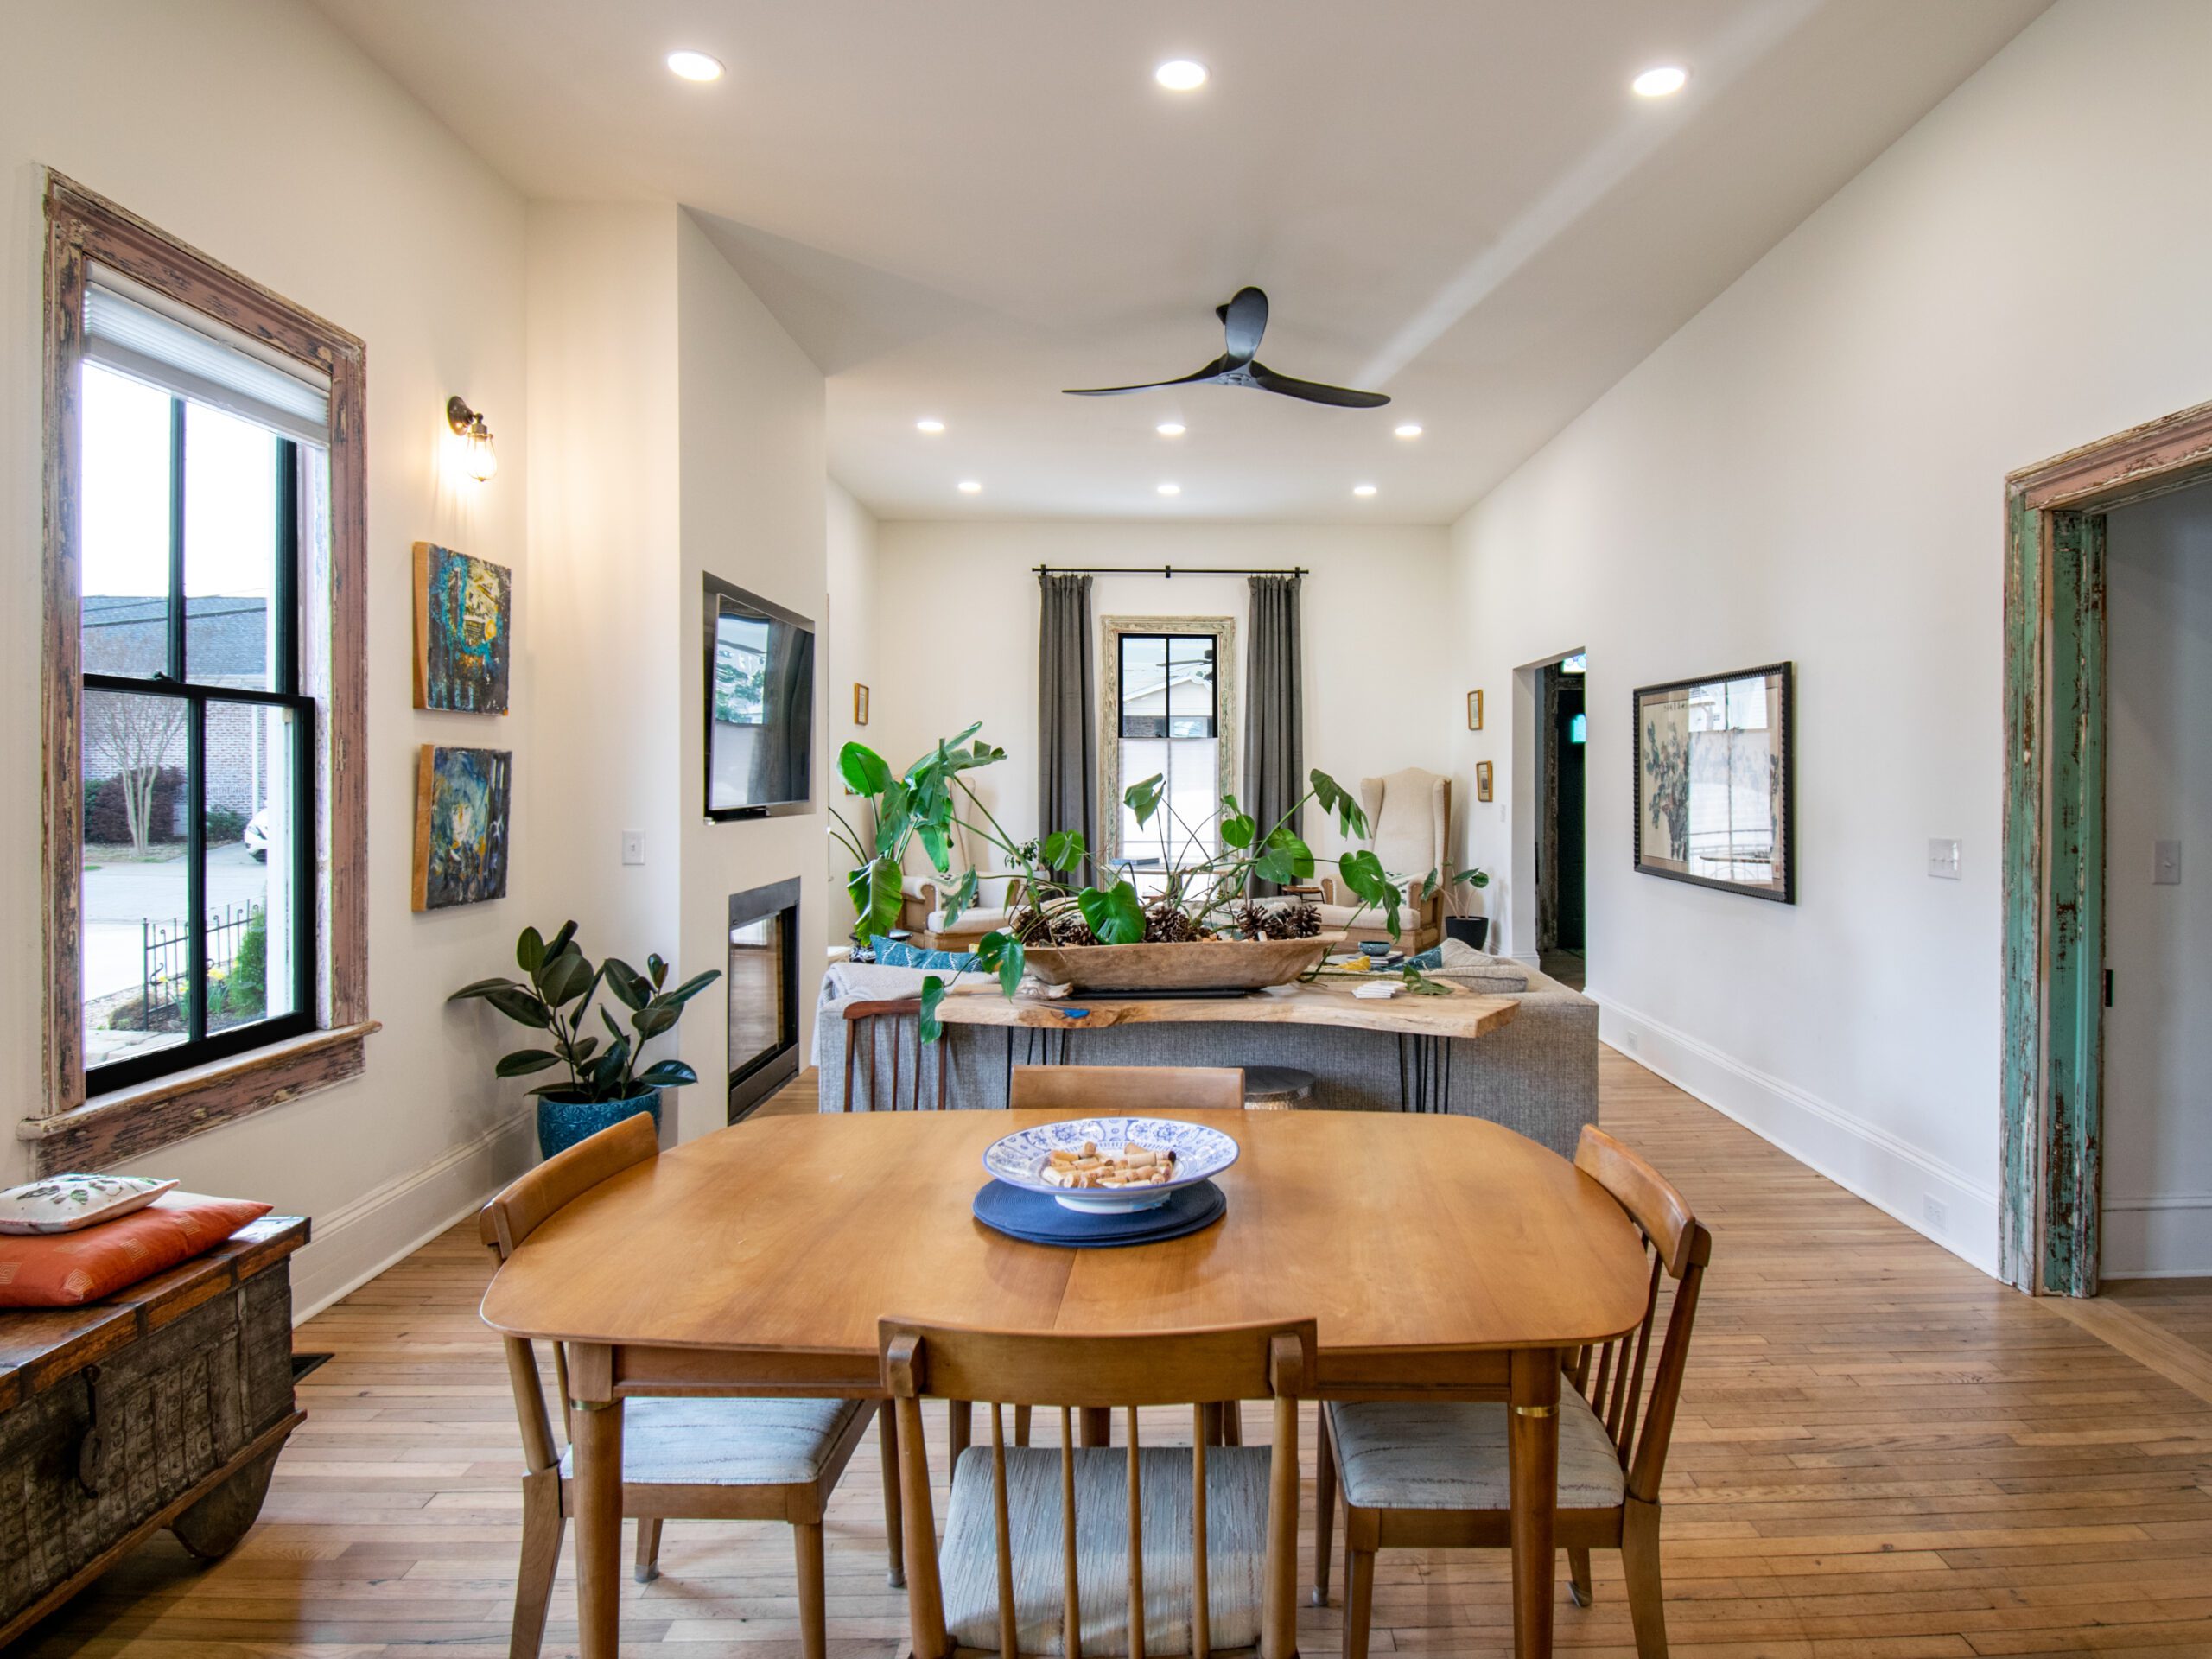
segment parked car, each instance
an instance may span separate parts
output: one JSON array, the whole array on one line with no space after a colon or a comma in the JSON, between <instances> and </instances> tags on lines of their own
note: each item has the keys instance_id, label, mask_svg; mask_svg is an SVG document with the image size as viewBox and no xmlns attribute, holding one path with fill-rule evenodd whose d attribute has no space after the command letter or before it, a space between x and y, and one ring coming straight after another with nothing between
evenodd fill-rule
<instances>
[{"instance_id":1,"label":"parked car","mask_svg":"<svg viewBox=\"0 0 2212 1659\"><path fill-rule=\"evenodd\" d=\"M269 841L269 811L265 807L254 813L242 833L242 842L257 862L266 863Z\"/></svg>"}]
</instances>

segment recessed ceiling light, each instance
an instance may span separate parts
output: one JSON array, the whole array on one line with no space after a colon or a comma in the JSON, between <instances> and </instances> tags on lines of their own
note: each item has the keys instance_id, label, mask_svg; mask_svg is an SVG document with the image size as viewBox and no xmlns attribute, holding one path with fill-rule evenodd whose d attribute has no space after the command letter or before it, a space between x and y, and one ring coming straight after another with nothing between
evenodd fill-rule
<instances>
[{"instance_id":1,"label":"recessed ceiling light","mask_svg":"<svg viewBox=\"0 0 2212 1659\"><path fill-rule=\"evenodd\" d=\"M1631 84L1632 89L1637 95L1647 98L1659 98L1671 95L1681 90L1688 80L1688 71L1680 66L1662 65L1649 68L1636 76Z\"/></svg>"},{"instance_id":2,"label":"recessed ceiling light","mask_svg":"<svg viewBox=\"0 0 2212 1659\"><path fill-rule=\"evenodd\" d=\"M1186 429L1183 423L1171 421L1160 423L1155 429L1160 436L1172 438L1185 435Z\"/></svg>"},{"instance_id":3,"label":"recessed ceiling light","mask_svg":"<svg viewBox=\"0 0 2212 1659\"><path fill-rule=\"evenodd\" d=\"M1418 423L1406 423L1395 427L1395 435L1401 439L1408 440L1417 438L1421 435L1423 429Z\"/></svg>"},{"instance_id":4,"label":"recessed ceiling light","mask_svg":"<svg viewBox=\"0 0 2212 1659\"><path fill-rule=\"evenodd\" d=\"M665 59L668 68L680 78L696 82L710 82L721 79L725 73L725 66L717 59L705 53L685 49L671 52Z\"/></svg>"},{"instance_id":5,"label":"recessed ceiling light","mask_svg":"<svg viewBox=\"0 0 2212 1659\"><path fill-rule=\"evenodd\" d=\"M945 423L940 419L931 417L925 417L917 421L916 425L917 430L924 434L933 435L942 434L945 429Z\"/></svg>"},{"instance_id":6,"label":"recessed ceiling light","mask_svg":"<svg viewBox=\"0 0 2212 1659\"><path fill-rule=\"evenodd\" d=\"M1162 482L1157 486L1159 493L1164 496L1178 496L1181 492L1181 486L1176 482Z\"/></svg>"},{"instance_id":7,"label":"recessed ceiling light","mask_svg":"<svg viewBox=\"0 0 2212 1659\"><path fill-rule=\"evenodd\" d=\"M973 494L981 493L983 485L978 480L961 480L957 486L961 493Z\"/></svg>"},{"instance_id":8,"label":"recessed ceiling light","mask_svg":"<svg viewBox=\"0 0 2212 1659\"><path fill-rule=\"evenodd\" d=\"M1357 497L1364 498L1374 497L1377 493L1377 486L1370 483L1361 483L1353 486L1352 493Z\"/></svg>"},{"instance_id":9,"label":"recessed ceiling light","mask_svg":"<svg viewBox=\"0 0 2212 1659\"><path fill-rule=\"evenodd\" d=\"M1208 80L1208 71L1204 65L1194 60L1178 59L1161 63L1155 70L1155 80L1162 86L1173 91L1192 91L1202 86Z\"/></svg>"}]
</instances>

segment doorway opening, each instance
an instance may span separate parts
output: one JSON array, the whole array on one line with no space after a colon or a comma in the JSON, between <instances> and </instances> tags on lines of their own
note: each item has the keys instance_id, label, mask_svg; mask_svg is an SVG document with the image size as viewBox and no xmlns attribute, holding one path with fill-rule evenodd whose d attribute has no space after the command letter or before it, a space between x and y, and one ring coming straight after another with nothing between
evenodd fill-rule
<instances>
[{"instance_id":1,"label":"doorway opening","mask_svg":"<svg viewBox=\"0 0 2212 1659\"><path fill-rule=\"evenodd\" d=\"M1999 1262L2008 1281L2037 1294L2096 1295L2102 1267L2107 1005L2129 990L2107 977L2107 775L2112 691L2107 652L2107 518L2115 510L2212 479L2212 404L2206 404L2018 471L2008 478L2005 648L2005 793L2002 853L2004 1065L2000 1104Z\"/></svg>"},{"instance_id":2,"label":"doorway opening","mask_svg":"<svg viewBox=\"0 0 2212 1659\"><path fill-rule=\"evenodd\" d=\"M1535 867L1537 884L1537 949L1540 970L1576 991L1586 986L1587 969L1586 760L1588 715L1585 690L1587 654L1578 651L1545 666L1537 674L1537 760L1540 787Z\"/></svg>"}]
</instances>

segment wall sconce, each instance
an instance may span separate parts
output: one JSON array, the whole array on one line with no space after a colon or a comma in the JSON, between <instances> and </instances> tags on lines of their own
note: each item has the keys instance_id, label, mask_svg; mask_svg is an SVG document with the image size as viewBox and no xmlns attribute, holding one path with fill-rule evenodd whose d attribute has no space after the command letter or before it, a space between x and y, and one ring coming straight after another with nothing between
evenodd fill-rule
<instances>
[{"instance_id":1,"label":"wall sconce","mask_svg":"<svg viewBox=\"0 0 2212 1659\"><path fill-rule=\"evenodd\" d=\"M493 436L481 413L471 410L461 397L449 397L446 412L450 429L462 440L465 457L463 464L469 475L479 482L487 481L498 472L498 463Z\"/></svg>"}]
</instances>

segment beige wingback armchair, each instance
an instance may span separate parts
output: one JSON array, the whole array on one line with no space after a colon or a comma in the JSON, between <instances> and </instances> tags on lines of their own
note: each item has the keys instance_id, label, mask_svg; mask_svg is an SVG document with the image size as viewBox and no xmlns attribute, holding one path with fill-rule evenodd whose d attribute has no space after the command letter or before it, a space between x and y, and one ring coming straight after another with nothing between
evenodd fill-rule
<instances>
[{"instance_id":1,"label":"beige wingback armchair","mask_svg":"<svg viewBox=\"0 0 2212 1659\"><path fill-rule=\"evenodd\" d=\"M1405 880L1408 899L1400 912L1400 943L1409 951L1428 949L1442 938L1443 892L1423 901L1419 890L1432 870L1446 876L1450 817L1451 779L1421 768L1408 768L1383 777L1362 779L1358 793L1370 830L1370 846L1387 871ZM1382 912L1357 903L1333 875L1323 878L1319 905L1325 928L1345 930L1351 944L1389 939Z\"/></svg>"},{"instance_id":2,"label":"beige wingback armchair","mask_svg":"<svg viewBox=\"0 0 2212 1659\"><path fill-rule=\"evenodd\" d=\"M972 950L986 932L1005 926L1020 902L1020 876L978 867L976 852L993 850L971 845L969 837L956 825L951 850L952 874L940 878L931 865L918 836L910 845L903 885L899 927L912 934L915 944L931 950ZM948 927L944 905L958 885L963 870L978 868L976 902Z\"/></svg>"}]
</instances>

